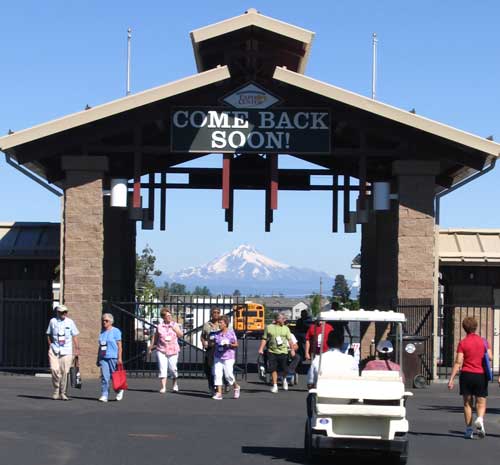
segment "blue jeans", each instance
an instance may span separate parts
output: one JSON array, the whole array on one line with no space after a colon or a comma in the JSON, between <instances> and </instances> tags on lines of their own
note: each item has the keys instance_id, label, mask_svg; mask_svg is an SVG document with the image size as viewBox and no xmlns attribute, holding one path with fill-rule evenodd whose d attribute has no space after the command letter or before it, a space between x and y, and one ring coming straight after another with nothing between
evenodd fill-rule
<instances>
[{"instance_id":1,"label":"blue jeans","mask_svg":"<svg viewBox=\"0 0 500 465\"><path fill-rule=\"evenodd\" d=\"M116 371L117 365L117 359L101 359L99 363L100 363L101 373L101 395L107 398L108 397L111 381L111 374Z\"/></svg>"}]
</instances>

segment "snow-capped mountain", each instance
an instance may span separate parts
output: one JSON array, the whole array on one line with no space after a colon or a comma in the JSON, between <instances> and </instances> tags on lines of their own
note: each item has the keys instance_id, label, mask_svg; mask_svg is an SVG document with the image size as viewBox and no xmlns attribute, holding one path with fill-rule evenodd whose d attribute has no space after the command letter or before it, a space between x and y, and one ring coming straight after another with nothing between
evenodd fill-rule
<instances>
[{"instance_id":1,"label":"snow-capped mountain","mask_svg":"<svg viewBox=\"0 0 500 465\"><path fill-rule=\"evenodd\" d=\"M168 281L184 284L191 289L197 286L206 286L214 293L232 293L236 288L243 294L259 293L257 294L281 293L288 295L306 295L319 290L320 277L323 281L323 292L329 295L333 282L333 278L326 273L304 268L300 268L278 262L259 253L252 245L244 244L202 266L188 268L166 276Z\"/></svg>"}]
</instances>

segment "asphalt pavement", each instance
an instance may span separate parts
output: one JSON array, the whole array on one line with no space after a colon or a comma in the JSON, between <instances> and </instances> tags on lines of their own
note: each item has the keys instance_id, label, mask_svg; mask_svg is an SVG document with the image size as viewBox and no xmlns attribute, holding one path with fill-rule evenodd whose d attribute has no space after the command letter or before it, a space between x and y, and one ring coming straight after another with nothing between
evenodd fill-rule
<instances>
[{"instance_id":1,"label":"asphalt pavement","mask_svg":"<svg viewBox=\"0 0 500 465\"><path fill-rule=\"evenodd\" d=\"M211 400L206 390L206 382L200 379L180 379L180 393L158 394L159 382L155 379L129 379L129 390L121 402L110 401L106 404L97 402L99 387L97 380L84 381L83 389L71 391L72 400L66 402L52 400L50 378L0 375L0 464L75 465L134 465L154 463L184 465L300 464L305 462L302 451L306 392L303 376L299 386L274 394L252 374L242 385L241 399L235 400L229 395L222 401ZM457 392L449 393L442 383L415 392L415 397L408 403L408 417L411 424L409 465L450 464L478 464L482 465L497 464L500 450L500 388L491 383L488 414L486 419L487 437L483 439L463 440L463 422L461 402ZM370 459L351 458L338 460L326 459L321 463L375 463Z\"/></svg>"}]
</instances>

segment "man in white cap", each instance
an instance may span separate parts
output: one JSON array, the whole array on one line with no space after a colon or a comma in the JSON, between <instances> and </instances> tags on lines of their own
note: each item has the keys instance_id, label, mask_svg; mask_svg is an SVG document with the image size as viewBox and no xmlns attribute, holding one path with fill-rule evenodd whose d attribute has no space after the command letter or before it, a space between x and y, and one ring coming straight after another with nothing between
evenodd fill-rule
<instances>
[{"instance_id":1,"label":"man in white cap","mask_svg":"<svg viewBox=\"0 0 500 465\"><path fill-rule=\"evenodd\" d=\"M55 309L57 316L51 319L46 332L48 341L48 353L54 391L52 398L55 400L68 400L67 393L67 384L68 374L73 362L73 355L79 356L79 344L77 336L79 332L73 320L67 317L68 309L65 305L58 305Z\"/></svg>"}]
</instances>

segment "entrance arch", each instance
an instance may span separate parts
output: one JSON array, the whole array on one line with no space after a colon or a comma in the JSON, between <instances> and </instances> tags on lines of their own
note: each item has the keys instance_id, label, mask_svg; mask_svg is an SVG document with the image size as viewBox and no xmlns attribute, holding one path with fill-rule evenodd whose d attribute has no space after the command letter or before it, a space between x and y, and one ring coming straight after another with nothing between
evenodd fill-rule
<instances>
[{"instance_id":1,"label":"entrance arch","mask_svg":"<svg viewBox=\"0 0 500 465\"><path fill-rule=\"evenodd\" d=\"M135 250L136 221L144 228L166 228L165 199L168 188L219 189L229 231L233 228L234 191L238 189L260 189L266 192L263 219L265 231L271 230L280 190L327 190L332 192L332 232L338 232L340 222L348 233L361 224L362 306L391 309L400 299L418 299L434 303L436 269L434 204L435 196L495 162L500 152L500 145L311 78L304 75L314 33L249 10L244 14L191 32L191 37L198 74L0 138L0 149L11 158L64 190L61 261L63 302L80 310L74 316L82 331L82 351L92 353L98 332L103 300L134 295L134 256L122 250ZM103 193L116 179L128 180L128 207L112 207ZM181 168L177 165L213 153L224 153L221 168ZM317 165L318 169L279 169L278 155L287 154ZM190 175L188 184L168 184L166 173L184 173ZM311 186L311 175L332 175L332 186ZM87 373L96 373L91 360L85 360L82 367ZM349 192L357 192L357 204L351 205ZM160 197L160 211L154 209L156 195ZM340 205L338 192L345 194ZM140 182L146 174L148 182Z\"/></svg>"}]
</instances>

